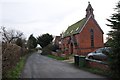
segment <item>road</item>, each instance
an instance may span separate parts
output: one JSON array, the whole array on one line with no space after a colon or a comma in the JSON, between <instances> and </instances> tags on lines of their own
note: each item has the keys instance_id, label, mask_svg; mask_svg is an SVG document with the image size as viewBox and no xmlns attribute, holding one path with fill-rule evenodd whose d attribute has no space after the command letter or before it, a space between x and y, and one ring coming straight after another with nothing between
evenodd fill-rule
<instances>
[{"instance_id":1,"label":"road","mask_svg":"<svg viewBox=\"0 0 120 80\"><path fill-rule=\"evenodd\" d=\"M45 56L43 56L37 53L34 53L30 56L29 56L27 60L25 65L24 70L23 70L21 75L20 78L104 78L104 77L94 74L93 74L89 72L84 71L77 68L72 64L64 62L58 61L54 59L49 58Z\"/></svg>"}]
</instances>

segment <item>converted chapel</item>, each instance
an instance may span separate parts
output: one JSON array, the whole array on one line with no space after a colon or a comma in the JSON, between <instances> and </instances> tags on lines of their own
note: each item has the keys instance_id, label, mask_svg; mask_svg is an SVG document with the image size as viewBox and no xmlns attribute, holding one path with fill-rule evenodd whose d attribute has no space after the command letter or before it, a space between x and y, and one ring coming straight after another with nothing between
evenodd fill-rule
<instances>
[{"instance_id":1,"label":"converted chapel","mask_svg":"<svg viewBox=\"0 0 120 80\"><path fill-rule=\"evenodd\" d=\"M94 51L94 50L99 48L104 47L103 39L103 35L104 33L102 29L100 27L96 20L95 20L93 12L94 10L91 5L89 1L87 8L86 9L86 14L84 18L75 23L68 27L66 31L61 35L61 42L60 47L64 54L76 54L85 56L90 52Z\"/></svg>"}]
</instances>

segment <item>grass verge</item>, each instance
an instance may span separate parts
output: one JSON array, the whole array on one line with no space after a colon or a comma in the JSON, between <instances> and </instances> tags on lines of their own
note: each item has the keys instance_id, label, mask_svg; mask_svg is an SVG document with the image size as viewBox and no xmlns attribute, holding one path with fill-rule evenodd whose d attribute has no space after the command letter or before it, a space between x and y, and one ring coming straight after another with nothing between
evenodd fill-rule
<instances>
[{"instance_id":1,"label":"grass verge","mask_svg":"<svg viewBox=\"0 0 120 80\"><path fill-rule=\"evenodd\" d=\"M51 55L47 55L48 57L58 60L65 60L69 58L63 57L62 57Z\"/></svg>"},{"instance_id":2,"label":"grass verge","mask_svg":"<svg viewBox=\"0 0 120 80\"><path fill-rule=\"evenodd\" d=\"M7 72L7 76L5 77L10 78L19 78L20 75L25 63L26 59L28 55L24 55L26 56L21 57L20 61L19 61L15 67L15 68L12 69Z\"/></svg>"},{"instance_id":3,"label":"grass verge","mask_svg":"<svg viewBox=\"0 0 120 80\"><path fill-rule=\"evenodd\" d=\"M81 69L89 72L103 76L108 77L109 79L110 75L110 71L104 70L102 70L98 68L85 67L78 67Z\"/></svg>"}]
</instances>

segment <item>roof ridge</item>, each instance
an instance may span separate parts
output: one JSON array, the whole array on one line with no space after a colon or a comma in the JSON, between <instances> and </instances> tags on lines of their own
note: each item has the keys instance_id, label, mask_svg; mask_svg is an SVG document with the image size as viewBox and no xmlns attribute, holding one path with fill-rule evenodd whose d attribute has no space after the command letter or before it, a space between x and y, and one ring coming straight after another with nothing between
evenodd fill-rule
<instances>
[{"instance_id":1,"label":"roof ridge","mask_svg":"<svg viewBox=\"0 0 120 80\"><path fill-rule=\"evenodd\" d=\"M86 18L82 18L82 19L76 22L69 26L69 27L77 23L82 21L82 20Z\"/></svg>"}]
</instances>

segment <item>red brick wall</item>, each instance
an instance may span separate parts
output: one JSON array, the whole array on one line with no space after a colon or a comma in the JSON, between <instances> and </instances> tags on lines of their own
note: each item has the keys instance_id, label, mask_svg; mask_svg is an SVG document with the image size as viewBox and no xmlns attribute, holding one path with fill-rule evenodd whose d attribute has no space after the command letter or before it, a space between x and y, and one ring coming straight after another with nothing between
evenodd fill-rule
<instances>
[{"instance_id":1,"label":"red brick wall","mask_svg":"<svg viewBox=\"0 0 120 80\"><path fill-rule=\"evenodd\" d=\"M67 37L63 39L62 40L61 48L64 54L69 54L69 47L68 43L69 37Z\"/></svg>"},{"instance_id":2,"label":"red brick wall","mask_svg":"<svg viewBox=\"0 0 120 80\"><path fill-rule=\"evenodd\" d=\"M98 68L104 70L110 70L109 66L107 64L103 64L98 62L92 61L87 61L87 66L94 68Z\"/></svg>"},{"instance_id":3,"label":"red brick wall","mask_svg":"<svg viewBox=\"0 0 120 80\"><path fill-rule=\"evenodd\" d=\"M90 29L93 29L94 31L94 47L103 47L103 35L101 31L95 23L91 17L90 19L86 25L83 29L79 35L78 33L79 37L79 40L81 48L90 48L91 47L91 43L90 34L89 36L90 32Z\"/></svg>"},{"instance_id":4,"label":"red brick wall","mask_svg":"<svg viewBox=\"0 0 120 80\"><path fill-rule=\"evenodd\" d=\"M87 55L87 53L88 53L95 50L96 49L104 46L103 41L103 34L99 27L98 26L91 17L90 19L87 23L86 25L81 32L81 33L76 35L77 43L78 41L79 46L80 50L79 48L79 53L77 54ZM93 29L94 31L94 48L91 48L91 42L90 33L90 29ZM83 54L84 53L86 54Z\"/></svg>"}]
</instances>

